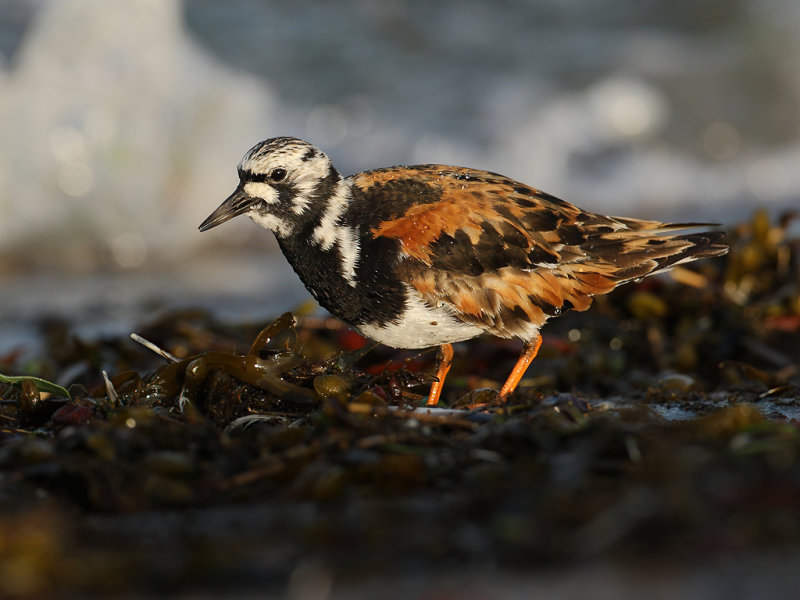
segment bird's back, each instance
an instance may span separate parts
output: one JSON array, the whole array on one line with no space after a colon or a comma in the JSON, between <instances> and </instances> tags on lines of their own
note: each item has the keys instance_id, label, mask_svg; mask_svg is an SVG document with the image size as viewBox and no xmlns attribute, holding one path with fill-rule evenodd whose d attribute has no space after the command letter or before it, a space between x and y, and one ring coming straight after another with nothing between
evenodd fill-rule
<instances>
[{"instance_id":1,"label":"bird's back","mask_svg":"<svg viewBox=\"0 0 800 600\"><path fill-rule=\"evenodd\" d=\"M606 293L618 285L694 260L723 254L728 250L721 242L721 231L685 232L689 228L705 227L705 224L667 224L655 221L608 217L584 211L567 202L496 173L443 165L416 165L363 172L350 178L360 203L374 210L369 229L372 238L397 240L402 259L396 263L397 276L416 289L429 304L451 306L464 321L479 326L496 335L526 337L531 330L540 327L546 319L567 309L586 310L595 295Z\"/></svg>"}]
</instances>

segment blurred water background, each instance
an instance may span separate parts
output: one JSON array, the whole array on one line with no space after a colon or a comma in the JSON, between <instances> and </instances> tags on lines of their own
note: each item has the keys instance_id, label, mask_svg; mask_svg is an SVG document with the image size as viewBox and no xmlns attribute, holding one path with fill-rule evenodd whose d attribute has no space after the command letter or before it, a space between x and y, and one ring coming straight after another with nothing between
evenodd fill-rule
<instances>
[{"instance_id":1,"label":"blurred water background","mask_svg":"<svg viewBox=\"0 0 800 600\"><path fill-rule=\"evenodd\" d=\"M303 137L325 149L343 173L392 164L442 162L496 170L598 212L667 219L702 219L729 224L746 217L758 205L775 212L800 206L800 6L796 0L681 0L441 1L293 0L0 0L0 350L26 338L25 324L45 314L68 315L96 333L127 327L143 314L163 306L204 305L235 318L257 318L285 310L308 297L268 235L244 218L201 235L196 226L236 186L236 164L246 148L275 134Z\"/></svg>"}]
</instances>

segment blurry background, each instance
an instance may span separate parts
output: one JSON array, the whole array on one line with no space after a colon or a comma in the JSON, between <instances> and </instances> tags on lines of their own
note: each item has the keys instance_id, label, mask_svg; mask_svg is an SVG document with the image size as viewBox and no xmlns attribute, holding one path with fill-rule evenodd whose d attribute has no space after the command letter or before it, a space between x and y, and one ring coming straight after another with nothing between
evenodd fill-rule
<instances>
[{"instance_id":1,"label":"blurry background","mask_svg":"<svg viewBox=\"0 0 800 600\"><path fill-rule=\"evenodd\" d=\"M0 0L0 350L25 338L25 323L45 313L67 314L95 331L128 327L144 312L163 305L207 305L238 318L267 316L290 308L308 296L276 250L271 236L243 218L201 235L196 226L235 188L237 160L254 142L276 135L300 136L322 147L343 173L400 163L441 162L496 170L598 212L668 219L704 219L731 224L763 205L775 212L800 205L800 4L795 0L626 0L494 1L240 0Z\"/></svg>"}]
</instances>

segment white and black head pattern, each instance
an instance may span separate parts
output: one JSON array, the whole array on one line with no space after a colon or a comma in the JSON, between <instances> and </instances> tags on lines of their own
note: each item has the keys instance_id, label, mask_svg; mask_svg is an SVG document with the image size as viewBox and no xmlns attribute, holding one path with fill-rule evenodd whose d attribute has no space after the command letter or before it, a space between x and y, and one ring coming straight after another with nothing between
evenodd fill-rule
<instances>
[{"instance_id":1,"label":"white and black head pattern","mask_svg":"<svg viewBox=\"0 0 800 600\"><path fill-rule=\"evenodd\" d=\"M206 230L244 213L260 225L275 232L279 237L287 237L293 233L298 225L324 210L325 204L336 192L342 179L326 155L311 144L295 138L280 137L268 139L256 145L245 154L238 167L240 183L235 191L201 226L201 230Z\"/></svg>"},{"instance_id":2,"label":"white and black head pattern","mask_svg":"<svg viewBox=\"0 0 800 600\"><path fill-rule=\"evenodd\" d=\"M357 232L352 228L343 224L342 219L351 197L349 184L343 179L323 152L308 142L292 137L276 137L259 143L246 152L238 167L240 183L232 195L199 226L202 231L212 228L236 216L245 214L262 227L273 231L282 245L294 238L299 237L326 253L337 255L336 262L343 277L352 286L355 282L355 271L359 256L359 244Z\"/></svg>"},{"instance_id":3,"label":"white and black head pattern","mask_svg":"<svg viewBox=\"0 0 800 600\"><path fill-rule=\"evenodd\" d=\"M326 155L311 144L295 138L281 137L267 140L256 145L245 154L238 167L241 191L255 201L247 215L259 224L284 236L291 234L295 224L306 214L320 209L319 203L328 199L341 178Z\"/></svg>"}]
</instances>

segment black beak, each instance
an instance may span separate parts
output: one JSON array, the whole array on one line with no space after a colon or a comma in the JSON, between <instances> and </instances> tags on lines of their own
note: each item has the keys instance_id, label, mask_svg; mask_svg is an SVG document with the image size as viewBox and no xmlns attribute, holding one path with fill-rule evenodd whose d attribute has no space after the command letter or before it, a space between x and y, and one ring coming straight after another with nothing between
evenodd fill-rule
<instances>
[{"instance_id":1,"label":"black beak","mask_svg":"<svg viewBox=\"0 0 800 600\"><path fill-rule=\"evenodd\" d=\"M257 200L245 193L242 184L198 227L201 232L217 226L235 217L248 212Z\"/></svg>"}]
</instances>

